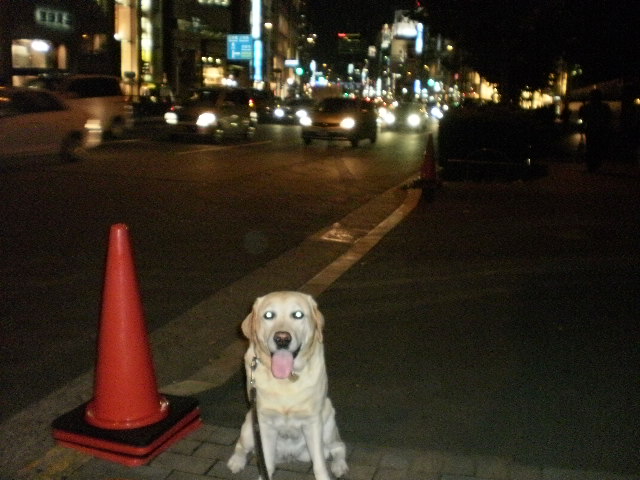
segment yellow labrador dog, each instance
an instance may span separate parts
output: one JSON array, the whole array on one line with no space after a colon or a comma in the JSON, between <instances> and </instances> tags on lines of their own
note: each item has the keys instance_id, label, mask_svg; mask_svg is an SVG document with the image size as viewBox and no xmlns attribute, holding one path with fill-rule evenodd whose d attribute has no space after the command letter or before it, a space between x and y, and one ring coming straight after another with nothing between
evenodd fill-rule
<instances>
[{"instance_id":1,"label":"yellow labrador dog","mask_svg":"<svg viewBox=\"0 0 640 480\"><path fill-rule=\"evenodd\" d=\"M247 379L247 389L256 388L257 409L265 463L270 478L273 474L276 463L294 460L306 462L311 461L316 480L330 480L325 460L331 458L331 470L336 477L342 477L348 470L345 445L341 440L335 420L335 411L327 395L328 383L324 357L323 338L324 318L312 296L297 292L284 291L271 293L256 299L251 312L242 323L242 331L249 340L249 347L244 356ZM227 464L234 474L245 468L248 453L255 450L251 411L249 411L242 426L240 435L233 454Z\"/></svg>"}]
</instances>

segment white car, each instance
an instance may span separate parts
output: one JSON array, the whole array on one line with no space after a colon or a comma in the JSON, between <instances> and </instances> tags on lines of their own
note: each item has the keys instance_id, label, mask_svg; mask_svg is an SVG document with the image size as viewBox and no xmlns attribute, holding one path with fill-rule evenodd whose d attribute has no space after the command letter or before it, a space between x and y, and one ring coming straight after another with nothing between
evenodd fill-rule
<instances>
[{"instance_id":1,"label":"white car","mask_svg":"<svg viewBox=\"0 0 640 480\"><path fill-rule=\"evenodd\" d=\"M0 87L0 157L16 157L37 156L49 154L59 154L64 161L75 160L77 149L92 147L101 143L102 133L100 121L91 118L85 110L72 107L54 93L44 90L9 87Z\"/></svg>"},{"instance_id":2,"label":"white car","mask_svg":"<svg viewBox=\"0 0 640 480\"><path fill-rule=\"evenodd\" d=\"M47 76L42 76L31 80L25 85L31 88L47 89L58 93L70 105L84 109L94 118L100 120L105 137L119 138L134 127L133 107L126 99L122 91L119 77L107 75L71 74L73 75Z\"/></svg>"}]
</instances>

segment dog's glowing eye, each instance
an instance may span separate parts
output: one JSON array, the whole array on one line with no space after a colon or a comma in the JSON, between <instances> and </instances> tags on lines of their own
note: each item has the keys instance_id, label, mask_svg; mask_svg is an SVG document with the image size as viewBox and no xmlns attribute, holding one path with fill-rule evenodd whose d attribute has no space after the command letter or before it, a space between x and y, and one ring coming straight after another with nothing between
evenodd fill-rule
<instances>
[{"instance_id":1,"label":"dog's glowing eye","mask_svg":"<svg viewBox=\"0 0 640 480\"><path fill-rule=\"evenodd\" d=\"M302 319L304 316L304 312L300 311L295 311L292 313L292 317L295 319Z\"/></svg>"},{"instance_id":2,"label":"dog's glowing eye","mask_svg":"<svg viewBox=\"0 0 640 480\"><path fill-rule=\"evenodd\" d=\"M271 320L275 318L275 313L272 311L268 311L264 313L263 318L267 320Z\"/></svg>"}]
</instances>

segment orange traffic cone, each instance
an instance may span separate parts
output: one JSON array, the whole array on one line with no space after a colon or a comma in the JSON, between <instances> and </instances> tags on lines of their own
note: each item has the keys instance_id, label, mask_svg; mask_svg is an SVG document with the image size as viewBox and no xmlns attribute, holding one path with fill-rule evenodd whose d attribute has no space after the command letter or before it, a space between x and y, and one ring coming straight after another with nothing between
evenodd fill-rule
<instances>
[{"instance_id":1,"label":"orange traffic cone","mask_svg":"<svg viewBox=\"0 0 640 480\"><path fill-rule=\"evenodd\" d=\"M85 420L89 423L100 428L123 429L142 427L162 420L168 413L168 403L158 392L136 275L134 269L132 250L126 225L116 224L111 227L109 248L107 258L98 349L99 354L95 374L94 397L87 407Z\"/></svg>"},{"instance_id":2,"label":"orange traffic cone","mask_svg":"<svg viewBox=\"0 0 640 480\"><path fill-rule=\"evenodd\" d=\"M435 160L434 145L433 134L429 133L428 139L423 162L421 169L420 176L420 180L423 182L432 182L436 184L438 183L438 181Z\"/></svg>"},{"instance_id":3,"label":"orange traffic cone","mask_svg":"<svg viewBox=\"0 0 640 480\"><path fill-rule=\"evenodd\" d=\"M94 396L92 400L54 421L54 438L64 445L88 452L94 455L128 465L144 464L177 440L201 425L199 409L195 400L161 395L158 390L144 318L127 225L117 224L111 227L106 269L94 386Z\"/></svg>"},{"instance_id":4,"label":"orange traffic cone","mask_svg":"<svg viewBox=\"0 0 640 480\"><path fill-rule=\"evenodd\" d=\"M420 177L417 183L421 186L423 194L421 197L428 201L432 201L434 197L436 188L440 186L440 182L438 178L435 159L433 134L429 133L423 162L420 173Z\"/></svg>"}]
</instances>

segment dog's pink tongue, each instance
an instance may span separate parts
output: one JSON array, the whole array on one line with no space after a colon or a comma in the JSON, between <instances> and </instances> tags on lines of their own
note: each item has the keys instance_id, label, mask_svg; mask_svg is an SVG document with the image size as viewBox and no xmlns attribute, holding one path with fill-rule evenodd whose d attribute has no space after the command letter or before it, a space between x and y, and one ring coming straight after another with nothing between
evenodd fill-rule
<instances>
[{"instance_id":1,"label":"dog's pink tongue","mask_svg":"<svg viewBox=\"0 0 640 480\"><path fill-rule=\"evenodd\" d=\"M284 350L278 350L272 355L271 362L271 367L272 373L276 378L283 379L288 378L291 374L293 370L294 358L291 352Z\"/></svg>"}]
</instances>

